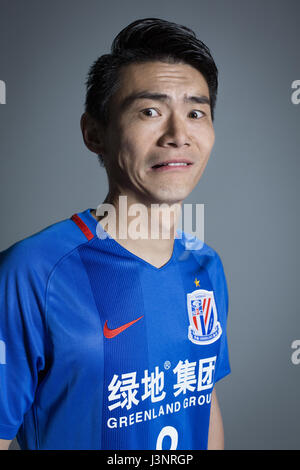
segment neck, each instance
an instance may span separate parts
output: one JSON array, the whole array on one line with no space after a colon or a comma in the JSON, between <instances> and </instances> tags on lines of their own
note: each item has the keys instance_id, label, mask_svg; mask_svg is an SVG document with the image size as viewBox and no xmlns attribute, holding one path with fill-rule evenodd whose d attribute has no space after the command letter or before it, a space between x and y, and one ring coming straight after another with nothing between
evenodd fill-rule
<instances>
[{"instance_id":1,"label":"neck","mask_svg":"<svg viewBox=\"0 0 300 470\"><path fill-rule=\"evenodd\" d=\"M93 214L110 236L127 249L146 260L159 267L169 260L172 255L174 242L176 231L181 213L181 203L152 203L138 200L134 195L128 192L125 194L120 191L109 191L103 203L97 209L96 214Z\"/></svg>"}]
</instances>

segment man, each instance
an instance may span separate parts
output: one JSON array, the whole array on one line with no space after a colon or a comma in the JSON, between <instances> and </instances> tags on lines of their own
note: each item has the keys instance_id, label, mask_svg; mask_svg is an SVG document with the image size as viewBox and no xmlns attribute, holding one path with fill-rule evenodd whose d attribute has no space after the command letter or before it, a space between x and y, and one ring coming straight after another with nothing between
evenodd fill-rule
<instances>
[{"instance_id":1,"label":"man","mask_svg":"<svg viewBox=\"0 0 300 470\"><path fill-rule=\"evenodd\" d=\"M214 384L230 372L226 335L228 301L226 283L220 258L212 248L176 230L183 201L197 184L204 170L214 143L213 115L217 91L217 69L208 49L188 28L158 19L148 18L131 23L114 40L111 53L101 57L92 65L87 82L86 110L80 121L85 145L98 156L108 175L109 193L97 211L89 209L54 225L16 244L1 254L1 339L5 347L5 358L0 366L0 437L4 449L17 434L21 449L223 449L222 421ZM139 222L140 239L132 228L137 207L144 210L144 216ZM154 236L150 224L162 204L164 208ZM174 236L160 237L167 225Z\"/></svg>"}]
</instances>

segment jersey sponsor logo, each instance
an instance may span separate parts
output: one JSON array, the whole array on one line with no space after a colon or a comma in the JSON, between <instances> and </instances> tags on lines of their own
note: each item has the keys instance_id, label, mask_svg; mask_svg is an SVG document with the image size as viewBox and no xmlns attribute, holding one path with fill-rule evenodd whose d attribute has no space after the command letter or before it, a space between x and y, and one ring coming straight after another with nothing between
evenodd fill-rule
<instances>
[{"instance_id":1,"label":"jersey sponsor logo","mask_svg":"<svg viewBox=\"0 0 300 470\"><path fill-rule=\"evenodd\" d=\"M135 371L119 374L114 374L107 388L107 408L109 412L106 417L107 427L111 429L130 426L158 418L165 415L171 415L187 408L209 406L211 402L211 394L215 381L215 372L217 359L217 355L204 358L197 361L179 360L176 366L162 371L158 365L153 369L141 371ZM141 407L141 403L145 401L145 405Z\"/></svg>"},{"instance_id":2,"label":"jersey sponsor logo","mask_svg":"<svg viewBox=\"0 0 300 470\"><path fill-rule=\"evenodd\" d=\"M109 339L110 339L118 335L122 332L141 319L144 316L140 316L140 317L119 327L118 328L110 329L107 325L107 319L104 325L103 332L104 336Z\"/></svg>"},{"instance_id":3,"label":"jersey sponsor logo","mask_svg":"<svg viewBox=\"0 0 300 470\"><path fill-rule=\"evenodd\" d=\"M189 319L188 337L190 341L194 343L194 344L203 345L209 344L214 342L221 336L222 332L221 326L218 320L217 311L213 291L209 291L202 289L198 289L190 293L187 294L187 304Z\"/></svg>"}]
</instances>

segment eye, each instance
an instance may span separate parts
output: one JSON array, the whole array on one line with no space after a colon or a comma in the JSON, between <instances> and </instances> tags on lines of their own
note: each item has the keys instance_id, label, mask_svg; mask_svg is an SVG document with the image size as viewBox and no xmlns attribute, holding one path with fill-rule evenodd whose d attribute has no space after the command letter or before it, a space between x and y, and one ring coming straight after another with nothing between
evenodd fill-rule
<instances>
[{"instance_id":1,"label":"eye","mask_svg":"<svg viewBox=\"0 0 300 470\"><path fill-rule=\"evenodd\" d=\"M199 110L194 110L190 112L189 115L191 117L194 119L199 119L205 115L205 113Z\"/></svg>"},{"instance_id":2,"label":"eye","mask_svg":"<svg viewBox=\"0 0 300 470\"><path fill-rule=\"evenodd\" d=\"M153 108L147 108L143 110L142 109L142 113L147 116L152 117L158 116L159 115L158 111Z\"/></svg>"}]
</instances>

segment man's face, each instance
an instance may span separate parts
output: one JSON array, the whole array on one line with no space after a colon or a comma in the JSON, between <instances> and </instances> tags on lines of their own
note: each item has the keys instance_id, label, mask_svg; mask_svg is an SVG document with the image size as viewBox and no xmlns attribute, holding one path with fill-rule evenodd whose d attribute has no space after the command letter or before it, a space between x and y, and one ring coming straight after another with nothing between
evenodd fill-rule
<instances>
[{"instance_id":1,"label":"man's face","mask_svg":"<svg viewBox=\"0 0 300 470\"><path fill-rule=\"evenodd\" d=\"M118 186L123 194L130 195L139 202L150 203L165 203L172 204L184 200L197 184L207 164L214 142L214 132L209 101L209 90L206 81L200 72L191 66L183 63L172 64L155 61L141 64L130 64L122 69L120 75L120 86L111 101L109 123L104 136L104 158L111 184Z\"/></svg>"}]
</instances>

